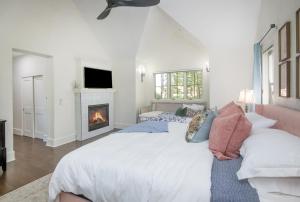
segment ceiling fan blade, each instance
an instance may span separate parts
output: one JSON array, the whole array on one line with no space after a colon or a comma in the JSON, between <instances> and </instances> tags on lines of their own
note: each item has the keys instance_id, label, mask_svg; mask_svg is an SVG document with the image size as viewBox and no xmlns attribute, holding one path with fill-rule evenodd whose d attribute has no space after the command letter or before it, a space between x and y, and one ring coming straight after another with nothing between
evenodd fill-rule
<instances>
[{"instance_id":1,"label":"ceiling fan blade","mask_svg":"<svg viewBox=\"0 0 300 202\"><path fill-rule=\"evenodd\" d=\"M152 6L156 5L160 3L160 0L112 0L113 2L119 6L126 6L141 7L145 7Z\"/></svg>"},{"instance_id":2,"label":"ceiling fan blade","mask_svg":"<svg viewBox=\"0 0 300 202\"><path fill-rule=\"evenodd\" d=\"M110 7L106 7L106 9L96 18L99 20L105 19L110 13L110 12L112 8Z\"/></svg>"},{"instance_id":3,"label":"ceiling fan blade","mask_svg":"<svg viewBox=\"0 0 300 202\"><path fill-rule=\"evenodd\" d=\"M107 5L106 9L96 18L99 20L105 19L110 13L111 9L115 7L123 6L140 7L147 7L156 5L160 3L160 0L106 0L108 5Z\"/></svg>"}]
</instances>

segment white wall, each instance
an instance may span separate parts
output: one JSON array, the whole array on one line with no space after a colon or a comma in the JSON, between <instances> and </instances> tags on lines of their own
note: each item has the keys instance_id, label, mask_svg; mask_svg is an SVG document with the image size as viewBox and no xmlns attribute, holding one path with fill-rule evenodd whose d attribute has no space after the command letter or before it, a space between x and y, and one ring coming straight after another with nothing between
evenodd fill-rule
<instances>
[{"instance_id":1,"label":"white wall","mask_svg":"<svg viewBox=\"0 0 300 202\"><path fill-rule=\"evenodd\" d=\"M48 94L51 87L53 87L48 85L53 85L52 80L52 63L51 58L44 57L31 55L22 55L18 56L13 56L13 82L14 80L13 87L14 91L13 96L13 122L14 134L22 135L22 116L23 112L22 107L22 78L32 76L42 75L44 79L45 83L45 88L46 94L49 98Z\"/></svg>"},{"instance_id":2,"label":"white wall","mask_svg":"<svg viewBox=\"0 0 300 202\"><path fill-rule=\"evenodd\" d=\"M141 81L140 75L138 71L136 73L137 105L137 110L142 106L150 105L151 100L154 99L154 84L153 73L158 72L183 70L194 69L192 70L204 68L204 91L203 100L209 101L209 94L208 75L205 70L205 66L209 61L208 53L205 47L195 38L182 27L178 24L160 8L155 7L150 10L138 52L136 58L137 68L141 65L146 66L146 76L143 83Z\"/></svg>"},{"instance_id":3,"label":"white wall","mask_svg":"<svg viewBox=\"0 0 300 202\"><path fill-rule=\"evenodd\" d=\"M296 98L296 12L300 7L300 0L284 0L286 1L278 0L262 0L262 5L260 13L257 35L257 40L261 38L265 32L270 28L270 24L275 24L280 28L285 22L290 21L291 23L291 60L291 98L279 98L279 74L278 67L279 63L278 54L278 30L273 30L262 43L264 50L274 44L275 72L275 103L278 104L298 109L300 109L300 100Z\"/></svg>"},{"instance_id":4,"label":"white wall","mask_svg":"<svg viewBox=\"0 0 300 202\"><path fill-rule=\"evenodd\" d=\"M135 59L149 11L149 8L140 8L124 7L114 8L109 16L104 20L97 20L96 18L103 10L106 6L106 2L97 0L81 1L83 0L73 0L80 11L82 16L90 26L98 40L108 53L110 56L112 64L114 88L116 89L115 98L115 127L120 128L133 124L136 120L135 115L136 98L135 81Z\"/></svg>"},{"instance_id":5,"label":"white wall","mask_svg":"<svg viewBox=\"0 0 300 202\"><path fill-rule=\"evenodd\" d=\"M246 88L251 88L253 56L253 45L255 42L257 23L260 6L260 0L243 1L239 0L228 0L224 1L216 0L191 0L187 1L175 0L165 0L161 2L160 7L207 47L209 54L209 58L211 70L210 77L210 106L221 106L232 100L236 100L241 89Z\"/></svg>"},{"instance_id":6,"label":"white wall","mask_svg":"<svg viewBox=\"0 0 300 202\"><path fill-rule=\"evenodd\" d=\"M114 88L117 89L115 96L115 128L123 128L136 123L136 102L135 97L136 93L135 84L135 61L130 59L126 59L124 60L114 60L113 62L112 69L114 73L113 78Z\"/></svg>"},{"instance_id":7,"label":"white wall","mask_svg":"<svg viewBox=\"0 0 300 202\"><path fill-rule=\"evenodd\" d=\"M13 160L13 141L12 137L13 129L13 90L12 59L12 49L16 48L45 54L53 57L53 65L54 93L53 100L54 126L50 135L49 145L58 145L74 139L75 131L75 118L73 85L76 78L76 58L97 58L105 61L109 59L90 28L82 18L77 8L71 0L54 0L50 1L30 0L8 0L10 1L0 0L0 66L1 71L0 78L0 90L1 94L0 101L0 117L7 120L7 137L6 141L8 152L8 160Z\"/></svg>"}]
</instances>

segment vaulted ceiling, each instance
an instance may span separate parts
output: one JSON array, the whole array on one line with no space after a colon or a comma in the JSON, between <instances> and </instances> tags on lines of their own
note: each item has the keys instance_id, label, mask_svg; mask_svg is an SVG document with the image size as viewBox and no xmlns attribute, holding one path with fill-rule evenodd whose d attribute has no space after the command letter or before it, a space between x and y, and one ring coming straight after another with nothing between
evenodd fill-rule
<instances>
[{"instance_id":1,"label":"vaulted ceiling","mask_svg":"<svg viewBox=\"0 0 300 202\"><path fill-rule=\"evenodd\" d=\"M104 20L97 20L96 17L103 11L107 4L105 0L90 0L86 1L80 0L73 0L73 1L80 11L82 16L90 26L93 31L98 38L100 42L109 53L111 57L120 59L128 57L134 57L138 49L140 39L142 35L149 10L149 8L140 8L124 7L114 8L109 16Z\"/></svg>"},{"instance_id":2,"label":"vaulted ceiling","mask_svg":"<svg viewBox=\"0 0 300 202\"><path fill-rule=\"evenodd\" d=\"M185 1L179 0L163 0L160 5L161 8L171 16L179 23L205 44L208 47L212 47L224 45L229 46L238 46L244 43L252 43L255 38L261 0L225 0L227 1L219 0L189 0Z\"/></svg>"},{"instance_id":3,"label":"vaulted ceiling","mask_svg":"<svg viewBox=\"0 0 300 202\"><path fill-rule=\"evenodd\" d=\"M161 0L159 7L165 11L169 15L178 23L199 40L203 44L209 48L222 46L233 47L253 43L256 35L257 22L260 8L261 0L184 0ZM113 9L111 15L103 21L96 20L97 15L106 7L106 0L91 0L87 1L77 0L73 0L82 14L82 15L91 26L100 41L110 53L114 56L134 55L137 51L147 18L149 10L149 8L138 8L122 7Z\"/></svg>"}]
</instances>

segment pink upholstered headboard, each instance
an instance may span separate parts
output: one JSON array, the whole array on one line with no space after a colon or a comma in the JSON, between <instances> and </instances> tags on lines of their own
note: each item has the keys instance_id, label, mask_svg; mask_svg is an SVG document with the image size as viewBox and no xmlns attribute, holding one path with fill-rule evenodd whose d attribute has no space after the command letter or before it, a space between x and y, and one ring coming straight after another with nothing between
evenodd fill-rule
<instances>
[{"instance_id":1,"label":"pink upholstered headboard","mask_svg":"<svg viewBox=\"0 0 300 202\"><path fill-rule=\"evenodd\" d=\"M257 113L271 119L278 120L278 121L274 128L280 129L286 131L299 137L300 137L300 111L295 110L275 105L256 105L256 113Z\"/></svg>"}]
</instances>

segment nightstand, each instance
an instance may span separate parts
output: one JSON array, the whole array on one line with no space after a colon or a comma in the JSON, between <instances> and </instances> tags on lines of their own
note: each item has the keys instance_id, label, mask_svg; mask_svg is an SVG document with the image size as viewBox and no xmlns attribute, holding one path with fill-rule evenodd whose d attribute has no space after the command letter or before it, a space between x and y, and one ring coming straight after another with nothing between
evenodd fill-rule
<instances>
[{"instance_id":1,"label":"nightstand","mask_svg":"<svg viewBox=\"0 0 300 202\"><path fill-rule=\"evenodd\" d=\"M0 165L2 166L2 170L5 171L6 171L6 155L5 138L5 125L6 121L0 119Z\"/></svg>"}]
</instances>

